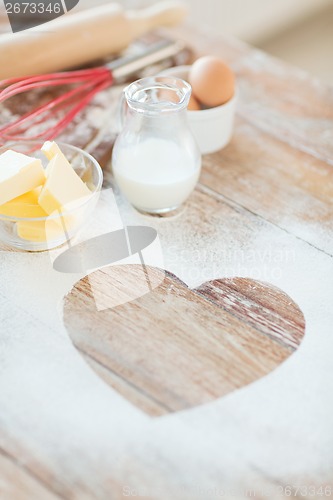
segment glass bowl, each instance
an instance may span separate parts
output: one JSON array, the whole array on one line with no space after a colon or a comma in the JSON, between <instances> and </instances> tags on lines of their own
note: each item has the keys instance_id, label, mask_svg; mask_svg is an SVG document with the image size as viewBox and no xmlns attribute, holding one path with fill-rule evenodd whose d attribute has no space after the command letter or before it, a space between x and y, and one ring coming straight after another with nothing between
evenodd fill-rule
<instances>
[{"instance_id":1,"label":"glass bowl","mask_svg":"<svg viewBox=\"0 0 333 500\"><path fill-rule=\"evenodd\" d=\"M17 249L31 251L43 251L55 248L70 240L79 233L92 213L96 206L102 186L103 178L102 170L98 162L89 154L77 147L62 143L57 143L79 177L87 184L92 194L74 203L63 212L58 212L47 217L17 217L0 213L0 240L6 245ZM44 143L34 141L13 143L0 148L0 155L9 149L40 159L44 168L48 165L48 161L40 149Z\"/></svg>"}]
</instances>

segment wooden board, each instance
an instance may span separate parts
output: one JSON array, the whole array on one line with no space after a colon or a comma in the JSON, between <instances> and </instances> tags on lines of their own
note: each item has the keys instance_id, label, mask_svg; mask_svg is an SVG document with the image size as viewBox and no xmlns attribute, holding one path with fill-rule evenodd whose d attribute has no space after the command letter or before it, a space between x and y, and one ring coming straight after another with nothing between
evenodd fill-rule
<instances>
[{"instance_id":1,"label":"wooden board","mask_svg":"<svg viewBox=\"0 0 333 500\"><path fill-rule=\"evenodd\" d=\"M225 59L235 70L240 94L237 112L239 118L233 140L226 150L206 157L202 183L211 189L331 255L333 254L333 208L332 204L333 188L333 89L308 76L305 72L273 58L258 50L250 49L240 42L235 43L215 44L204 33L193 36L190 30L185 36L199 52L214 53ZM184 37L184 30L179 34Z\"/></svg>"},{"instance_id":2,"label":"wooden board","mask_svg":"<svg viewBox=\"0 0 333 500\"><path fill-rule=\"evenodd\" d=\"M48 484L44 485L38 478L35 478L31 472L26 470L16 462L17 461L0 450L0 470L1 484L0 489L1 497L5 499L25 500L30 497L39 500L55 500L59 499L58 495L50 493Z\"/></svg>"},{"instance_id":3,"label":"wooden board","mask_svg":"<svg viewBox=\"0 0 333 500\"><path fill-rule=\"evenodd\" d=\"M293 263L281 263L281 270L298 269L296 276L313 295L307 303L321 304L323 318L331 316L317 282L308 286L305 276L324 260L329 276L332 253L333 91L303 73L240 43L223 38L215 39L197 30L183 28L173 34L186 40L198 53L216 53L228 61L236 72L239 91L236 127L232 143L221 152L205 157L200 182L185 211L174 220L144 221L158 227L166 253L173 238L176 251L187 251L179 269L185 273L193 267L193 237L206 244L203 261L198 263L212 279L193 291L169 272L157 292L111 311L95 312L87 278L77 284L65 301L65 325L74 344L91 367L108 385L101 385L99 378L74 356L62 357L73 348L54 319L53 282L36 274L22 285L20 272L44 268L42 255L27 256L18 252L14 267L9 249L1 245L1 376L3 380L0 415L0 497L6 500L38 498L95 499L123 499L123 484L154 489L149 498L185 500L184 485L189 488L197 476L205 487L245 486L236 498L246 498L245 488L253 488L255 478L261 487L287 486L291 483L323 485L332 480L333 457L329 453L331 435L325 423L330 407L330 377L320 380L322 366L331 366L331 344L323 332L316 332L324 345L317 358L314 331L307 351L305 341L295 357L289 357L298 347L304 333L304 318L297 305L282 291L250 279L225 279L220 265L218 275L210 273L209 258L216 264L221 260L221 245L243 251L250 240L279 241L295 252ZM116 106L120 88L102 92L61 138L91 151L105 167L105 188L113 184L107 169L115 136ZM291 376L285 367L266 384L253 384L249 396L244 393L229 407L222 398L212 407L212 401L267 374L287 358L299 360ZM6 123L30 106L39 104L51 95L36 92L28 98L0 107L0 123ZM145 349L129 327L129 313L143 311L148 327L137 331L149 343ZM182 301L181 320L164 308L169 286L173 288L172 300ZM155 365L151 354L161 353L160 340L170 326L164 364ZM111 349L110 342L119 340L112 328L113 322L125 330L131 341ZM192 331L187 331L185 319L193 304L202 311ZM95 274L109 293L110 270L101 270ZM119 425L125 413L121 394L134 410L126 418L126 430ZM53 339L46 359L37 356L45 340ZM216 378L206 380L200 371L205 360ZM42 304L38 313L30 313L32 301ZM159 416L147 430L145 416ZM184 362L184 368L172 356L175 348ZM31 338L30 349L25 357L20 350ZM152 306L159 310L159 325L150 310ZM49 382L49 365L59 380ZM154 343L149 337L149 327L158 335ZM279 428L279 421L287 414L287 426ZM300 247L308 259L298 262ZM26 377L20 376L20 365L26 366ZM23 289L27 289L25 302L19 299ZM183 338L175 334L176 327L186 334ZM128 215L119 197L122 215ZM201 360L202 342L207 356ZM16 293L11 293L11 283L16 283ZM295 493L296 498L315 498ZM87 404L80 390L87 391ZM210 405L192 408L210 400ZM200 332L193 343L192 333ZM186 376L186 384L176 383ZM208 319L213 329L205 328ZM39 385L45 376L45 387ZM96 405L95 413L88 410Z\"/></svg>"},{"instance_id":4,"label":"wooden board","mask_svg":"<svg viewBox=\"0 0 333 500\"><path fill-rule=\"evenodd\" d=\"M218 280L201 285L198 289L191 290L174 276L156 269L148 268L148 275L153 282L163 281L161 285L138 299L104 311L97 311L94 293L87 278L77 284L65 301L65 326L74 344L94 370L112 387L149 414L154 416L186 409L206 403L244 386L264 376L282 363L299 345L304 333L304 318L298 307L286 295L275 289L255 281L242 279ZM98 292L112 301L125 289L138 288L142 274L142 266L124 266L105 268L92 277Z\"/></svg>"}]
</instances>

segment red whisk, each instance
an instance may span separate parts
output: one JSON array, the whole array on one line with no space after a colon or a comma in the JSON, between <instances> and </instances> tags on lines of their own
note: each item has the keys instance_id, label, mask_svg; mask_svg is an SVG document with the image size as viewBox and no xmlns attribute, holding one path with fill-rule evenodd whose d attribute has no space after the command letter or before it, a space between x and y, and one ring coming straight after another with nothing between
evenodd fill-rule
<instances>
[{"instance_id":1,"label":"red whisk","mask_svg":"<svg viewBox=\"0 0 333 500\"><path fill-rule=\"evenodd\" d=\"M68 90L59 96L25 114L16 120L0 128L0 142L5 143L11 141L38 140L44 141L56 138L88 104L97 93L133 74L148 66L172 57L179 53L185 46L180 42L164 41L154 45L149 51L141 55L121 58L101 67L48 74L23 78L14 78L0 81L0 104L17 95L36 89L55 87L70 86ZM28 133L33 127L42 123L50 124L54 118L54 123L45 130L34 135Z\"/></svg>"}]
</instances>

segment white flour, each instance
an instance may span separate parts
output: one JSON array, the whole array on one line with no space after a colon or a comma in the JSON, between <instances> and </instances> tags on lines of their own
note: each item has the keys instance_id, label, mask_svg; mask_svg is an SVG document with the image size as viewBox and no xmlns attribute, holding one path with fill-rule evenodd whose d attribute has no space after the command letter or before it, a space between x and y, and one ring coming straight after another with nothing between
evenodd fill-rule
<instances>
[{"instance_id":1,"label":"white flour","mask_svg":"<svg viewBox=\"0 0 333 500\"><path fill-rule=\"evenodd\" d=\"M209 196L197 191L184 211L174 218L154 219L137 214L124 199L117 197L123 223L152 225L158 230L164 251L165 267L193 287L212 278L238 275L268 281L286 291L302 307L307 323L306 336L300 349L284 364L268 376L209 405L157 419L150 419L99 380L72 345L62 325L59 304L79 276L58 274L53 270L50 255L2 252L0 256L1 299L0 374L0 441L4 448L11 448L12 439L20 442L29 453L52 469L66 485L89 484L96 496L104 496L109 473L122 484L137 487L161 487L158 498L171 499L174 491L185 485L190 492L196 486L204 491L218 483L227 488L237 485L252 486L263 474L276 480L314 474L324 482L333 465L333 429L331 424L333 409L333 307L333 259L300 240L248 213L214 201L206 205ZM110 211L102 202L95 220L104 221L106 230L110 229ZM193 207L199 200L203 210L199 227ZM118 228L121 222L114 212L113 227ZM87 234L97 231L93 223ZM197 491L199 499L210 497ZM181 484L176 481L178 477L184 478ZM188 498L183 491L181 500Z\"/></svg>"}]
</instances>

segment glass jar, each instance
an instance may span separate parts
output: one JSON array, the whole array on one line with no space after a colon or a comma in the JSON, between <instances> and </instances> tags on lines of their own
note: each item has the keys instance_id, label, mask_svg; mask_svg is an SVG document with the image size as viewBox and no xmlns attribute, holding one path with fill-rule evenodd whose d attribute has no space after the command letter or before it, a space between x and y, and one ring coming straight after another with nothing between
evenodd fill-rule
<instances>
[{"instance_id":1,"label":"glass jar","mask_svg":"<svg viewBox=\"0 0 333 500\"><path fill-rule=\"evenodd\" d=\"M187 108L191 94L191 86L181 79L172 77L152 77L139 80L126 87L123 97L124 105L127 101L127 109L124 126L115 143L113 151L112 164L114 176L122 192L133 206L140 211L153 214L167 213L176 209L184 203L196 186L201 170L201 154L188 124L187 113Z\"/></svg>"}]
</instances>

